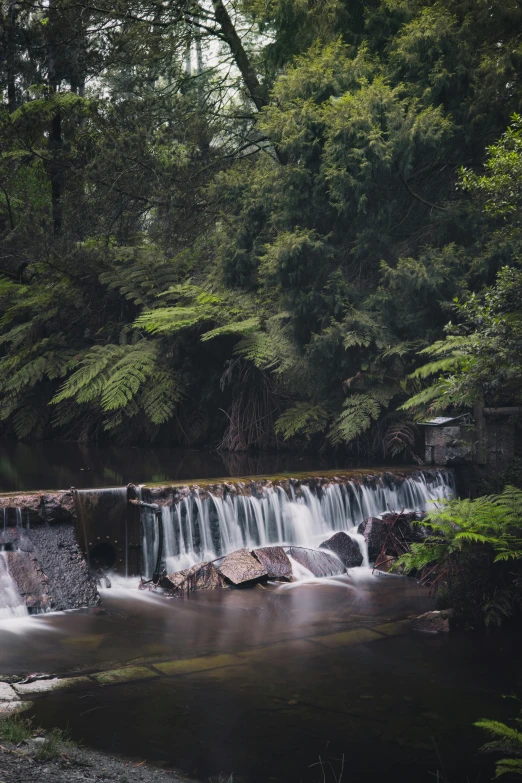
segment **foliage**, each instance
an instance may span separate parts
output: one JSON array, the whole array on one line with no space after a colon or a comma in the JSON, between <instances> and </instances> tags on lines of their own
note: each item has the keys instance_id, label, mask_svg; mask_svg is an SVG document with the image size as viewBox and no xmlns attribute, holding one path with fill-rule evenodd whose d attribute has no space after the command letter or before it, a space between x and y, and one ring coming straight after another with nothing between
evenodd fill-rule
<instances>
[{"instance_id":1,"label":"foliage","mask_svg":"<svg viewBox=\"0 0 522 783\"><path fill-rule=\"evenodd\" d=\"M33 734L33 730L31 726L31 721L27 718L23 717L16 713L5 716L0 719L0 737L2 740L16 744L26 741Z\"/></svg>"},{"instance_id":2,"label":"foliage","mask_svg":"<svg viewBox=\"0 0 522 783\"><path fill-rule=\"evenodd\" d=\"M416 455L414 416L420 409L472 404L479 394L488 402L513 404L520 400L520 325L519 313L520 195L517 189L520 146L520 46L521 8L515 2L395 1L305 4L293 0L245 1L238 6L217 2L205 9L179 2L60 0L0 4L2 40L7 56L0 64L0 382L2 435L217 445L233 449L299 446L408 459ZM444 328L453 311L457 323Z\"/></svg>"},{"instance_id":3,"label":"foliage","mask_svg":"<svg viewBox=\"0 0 522 783\"><path fill-rule=\"evenodd\" d=\"M56 759L66 751L70 750L75 747L75 743L71 739L68 732L57 728L53 728L44 735L44 742L40 745L35 754L35 759L39 761L48 761Z\"/></svg>"},{"instance_id":4,"label":"foliage","mask_svg":"<svg viewBox=\"0 0 522 783\"><path fill-rule=\"evenodd\" d=\"M410 377L421 378L435 377L435 383L414 394L402 407L406 409L419 409L431 412L445 410L452 406L470 406L481 400L492 405L521 402L522 374L522 310L520 305L522 292L522 270L519 263L520 218L522 214L522 200L517 173L522 169L522 119L514 113L511 125L498 143L490 146L485 164L485 174L479 175L462 168L460 183L463 188L477 197L486 213L495 218L498 224L493 233L497 244L507 241L515 253L510 265L503 266L498 272L495 285L487 287L481 292L471 292L463 302L456 296L454 306L457 322L446 325L447 337L420 351L420 355L430 357L430 362L418 368Z\"/></svg>"},{"instance_id":5,"label":"foliage","mask_svg":"<svg viewBox=\"0 0 522 783\"><path fill-rule=\"evenodd\" d=\"M473 622L483 622L487 625L499 625L522 607L522 490L508 485L501 494L469 499L456 499L447 501L434 512L430 512L422 524L427 533L423 541L411 544L411 550L400 557L394 567L403 567L405 573L418 572L422 581L439 591L453 602L456 610Z\"/></svg>"},{"instance_id":6,"label":"foliage","mask_svg":"<svg viewBox=\"0 0 522 783\"><path fill-rule=\"evenodd\" d=\"M474 725L484 730L495 739L485 744L481 749L484 752L495 752L501 754L507 754L507 757L503 758L496 762L496 779L506 774L515 775L522 775L522 730L522 710L518 717L514 719L515 726L513 727L496 720L484 719L477 721Z\"/></svg>"}]
</instances>

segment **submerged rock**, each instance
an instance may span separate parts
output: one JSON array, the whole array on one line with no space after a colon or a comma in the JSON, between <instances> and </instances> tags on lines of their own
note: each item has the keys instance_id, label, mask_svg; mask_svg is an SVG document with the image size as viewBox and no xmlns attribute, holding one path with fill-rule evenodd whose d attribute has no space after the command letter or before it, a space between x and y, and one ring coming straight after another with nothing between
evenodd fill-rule
<instances>
[{"instance_id":1,"label":"submerged rock","mask_svg":"<svg viewBox=\"0 0 522 783\"><path fill-rule=\"evenodd\" d=\"M167 589L190 592L197 590L219 589L225 586L225 581L212 562L206 563L196 564L190 568L179 571L169 575L161 581L161 586Z\"/></svg>"},{"instance_id":2,"label":"submerged rock","mask_svg":"<svg viewBox=\"0 0 522 783\"><path fill-rule=\"evenodd\" d=\"M300 547L290 547L287 553L297 562L311 572L314 576L319 577L333 576L345 573L345 567L338 557L323 550L317 550Z\"/></svg>"},{"instance_id":3,"label":"submerged rock","mask_svg":"<svg viewBox=\"0 0 522 783\"><path fill-rule=\"evenodd\" d=\"M292 581L293 577L291 563L282 546L271 546L254 549L252 553L266 571L269 579L274 579L286 581Z\"/></svg>"},{"instance_id":4,"label":"submerged rock","mask_svg":"<svg viewBox=\"0 0 522 783\"><path fill-rule=\"evenodd\" d=\"M434 633L447 633L450 629L450 620L453 614L453 610L449 609L448 610L432 611L428 612L413 619L411 623L413 630L421 632Z\"/></svg>"},{"instance_id":5,"label":"submerged rock","mask_svg":"<svg viewBox=\"0 0 522 783\"><path fill-rule=\"evenodd\" d=\"M360 566L363 561L363 556L356 541L347 534L341 531L333 535L332 537L320 544L320 549L325 549L333 552L346 567L351 568Z\"/></svg>"},{"instance_id":6,"label":"submerged rock","mask_svg":"<svg viewBox=\"0 0 522 783\"><path fill-rule=\"evenodd\" d=\"M225 578L233 584L238 585L260 580L261 579L267 577L267 572L257 559L253 557L247 549L240 549L226 556L222 562L217 567L218 572Z\"/></svg>"}]
</instances>

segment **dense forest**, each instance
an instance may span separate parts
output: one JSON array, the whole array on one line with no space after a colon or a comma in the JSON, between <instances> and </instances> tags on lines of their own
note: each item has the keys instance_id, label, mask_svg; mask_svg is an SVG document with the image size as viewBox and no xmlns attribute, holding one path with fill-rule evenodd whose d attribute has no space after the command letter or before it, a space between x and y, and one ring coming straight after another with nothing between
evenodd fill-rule
<instances>
[{"instance_id":1,"label":"dense forest","mask_svg":"<svg viewBox=\"0 0 522 783\"><path fill-rule=\"evenodd\" d=\"M428 414L467 410L477 401L495 405L522 404L522 119L522 5L513 0L240 0L1 0L0 77L0 379L2 434L18 437L214 446L234 450L287 447L341 448L363 456L414 457L417 420Z\"/></svg>"}]
</instances>

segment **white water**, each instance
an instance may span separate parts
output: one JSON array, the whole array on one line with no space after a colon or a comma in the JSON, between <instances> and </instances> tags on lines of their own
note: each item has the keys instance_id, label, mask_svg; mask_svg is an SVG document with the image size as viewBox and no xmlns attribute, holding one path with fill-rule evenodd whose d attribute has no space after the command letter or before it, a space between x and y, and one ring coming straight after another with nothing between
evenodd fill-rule
<instances>
[{"instance_id":1,"label":"white water","mask_svg":"<svg viewBox=\"0 0 522 783\"><path fill-rule=\"evenodd\" d=\"M5 552L0 552L0 620L15 618L19 618L28 616L28 609L20 594L14 581L9 572L7 558Z\"/></svg>"},{"instance_id":2,"label":"white water","mask_svg":"<svg viewBox=\"0 0 522 783\"><path fill-rule=\"evenodd\" d=\"M283 487L265 488L261 497L239 495L235 496L201 498L195 493L171 507L162 507L163 545L163 557L169 574L203 561L212 560L242 547L250 549L261 546L280 544L316 547L335 532L343 531L351 535L358 544L363 555L363 566L368 567L368 556L363 536L357 534L357 527L364 519L390 511L409 510L423 512L431 509L437 501L454 496L452 473L445 471L433 471L424 473L419 472L404 479L378 478L365 486L355 482L328 485L318 497L307 485L301 485L299 497L291 486L289 498ZM159 547L158 527L153 513L144 509L143 520L144 531L143 550L148 579L152 576Z\"/></svg>"}]
</instances>

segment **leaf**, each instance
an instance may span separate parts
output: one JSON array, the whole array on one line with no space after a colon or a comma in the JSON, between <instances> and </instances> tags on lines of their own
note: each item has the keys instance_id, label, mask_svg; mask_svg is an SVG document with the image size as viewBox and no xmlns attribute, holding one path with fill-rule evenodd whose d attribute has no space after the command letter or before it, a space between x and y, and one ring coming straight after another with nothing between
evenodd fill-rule
<instances>
[{"instance_id":1,"label":"leaf","mask_svg":"<svg viewBox=\"0 0 522 783\"><path fill-rule=\"evenodd\" d=\"M329 440L333 445L337 445L343 442L348 442L354 439L364 432L368 430L371 425L372 421L378 418L380 410L380 406L372 397L367 394L354 394L345 401L343 406L344 410L337 418L330 429L328 435Z\"/></svg>"}]
</instances>

